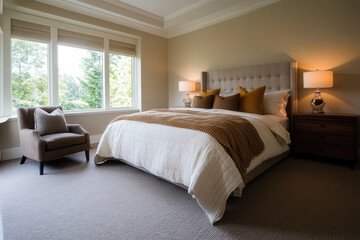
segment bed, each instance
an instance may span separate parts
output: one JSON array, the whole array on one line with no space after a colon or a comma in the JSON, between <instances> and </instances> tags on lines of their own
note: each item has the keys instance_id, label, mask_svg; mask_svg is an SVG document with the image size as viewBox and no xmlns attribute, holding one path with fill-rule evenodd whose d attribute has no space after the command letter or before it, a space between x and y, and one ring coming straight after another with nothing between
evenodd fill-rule
<instances>
[{"instance_id":1,"label":"bed","mask_svg":"<svg viewBox=\"0 0 360 240\"><path fill-rule=\"evenodd\" d=\"M212 224L221 219L226 209L226 201L230 195L240 197L246 184L268 169L289 154L290 135L286 128L290 129L292 112L296 109L295 101L290 99L296 99L296 91L293 90L296 84L296 62L289 62L247 67L243 67L221 70L213 70L202 73L202 88L211 89L221 88L220 95L224 96L230 96L236 93L239 85L249 90L266 85L266 94L279 91L287 91L290 97L286 108L287 118L279 118L269 115L263 115L218 109L189 109L206 114L237 115L248 120L256 130L264 144L264 151L260 154L253 158L246 170L246 175L241 175L233 160L225 149L213 136L201 131L138 121L126 120L115 121L108 125L100 140L94 160L95 164L99 165L110 159L120 160L187 189L189 194L194 197Z\"/></svg>"}]
</instances>

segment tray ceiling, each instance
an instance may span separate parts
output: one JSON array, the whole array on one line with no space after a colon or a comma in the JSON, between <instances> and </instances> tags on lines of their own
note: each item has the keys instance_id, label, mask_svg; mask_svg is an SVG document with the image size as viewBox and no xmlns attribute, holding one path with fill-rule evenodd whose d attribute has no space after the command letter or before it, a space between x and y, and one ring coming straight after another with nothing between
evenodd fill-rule
<instances>
[{"instance_id":1,"label":"tray ceiling","mask_svg":"<svg viewBox=\"0 0 360 240\"><path fill-rule=\"evenodd\" d=\"M36 0L36 1L95 17L161 36L169 38L177 36L209 26L256 10L263 7L274 3L281 0L61 0Z\"/></svg>"}]
</instances>

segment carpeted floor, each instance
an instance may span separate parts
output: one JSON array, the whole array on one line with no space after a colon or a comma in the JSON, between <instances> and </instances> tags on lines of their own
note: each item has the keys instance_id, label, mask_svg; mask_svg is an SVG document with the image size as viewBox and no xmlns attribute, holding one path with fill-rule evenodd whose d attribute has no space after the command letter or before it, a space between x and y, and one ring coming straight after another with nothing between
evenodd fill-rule
<instances>
[{"instance_id":1,"label":"carpeted floor","mask_svg":"<svg viewBox=\"0 0 360 240\"><path fill-rule=\"evenodd\" d=\"M212 226L195 200L183 189L151 175L119 162L109 162L97 168L92 161L86 164L84 153L80 153L45 164L44 176L39 176L38 163L30 160L23 165L19 165L20 160L0 162L0 199L4 236L4 240L21 239L180 239L360 239L360 167L353 171L345 166L308 160L288 158L275 166L246 187L242 198L232 198L228 200L226 213L221 221ZM93 148L91 153L92 159L95 152Z\"/></svg>"}]
</instances>

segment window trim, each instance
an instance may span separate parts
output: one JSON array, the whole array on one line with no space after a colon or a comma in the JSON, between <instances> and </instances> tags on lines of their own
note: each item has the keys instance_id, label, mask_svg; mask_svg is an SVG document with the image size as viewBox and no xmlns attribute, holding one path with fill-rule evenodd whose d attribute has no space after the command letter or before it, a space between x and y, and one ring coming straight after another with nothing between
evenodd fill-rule
<instances>
[{"instance_id":1,"label":"window trim","mask_svg":"<svg viewBox=\"0 0 360 240\"><path fill-rule=\"evenodd\" d=\"M2 69L0 77L1 94L0 103L0 117L12 117L12 97L11 74L11 18L43 25L50 27L50 40L48 50L48 105L58 105L58 40L58 28L100 37L104 38L104 48L103 53L104 59L103 70L103 105L101 109L91 110L66 110L65 114L92 114L96 112L100 113L117 111L120 112L128 111L132 112L141 110L141 70L140 37L117 31L73 20L46 14L50 19L13 11L6 9L3 15L3 34L0 35L0 48L1 52L0 61L0 69ZM109 40L112 40L132 43L136 45L136 56L132 58L132 84L133 90L132 99L133 107L110 108L109 81Z\"/></svg>"}]
</instances>

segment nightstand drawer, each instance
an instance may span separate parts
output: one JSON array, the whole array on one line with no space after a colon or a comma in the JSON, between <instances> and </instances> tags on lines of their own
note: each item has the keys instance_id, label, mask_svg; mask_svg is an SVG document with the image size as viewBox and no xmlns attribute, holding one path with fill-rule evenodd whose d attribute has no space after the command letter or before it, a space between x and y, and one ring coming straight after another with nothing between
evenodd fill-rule
<instances>
[{"instance_id":1,"label":"nightstand drawer","mask_svg":"<svg viewBox=\"0 0 360 240\"><path fill-rule=\"evenodd\" d=\"M354 131L354 124L350 124L333 122L319 121L315 121L297 120L296 122L295 120L294 130L297 131L313 132L326 133L343 135L352 136L355 134Z\"/></svg>"},{"instance_id":2,"label":"nightstand drawer","mask_svg":"<svg viewBox=\"0 0 360 240\"><path fill-rule=\"evenodd\" d=\"M354 147L355 143L354 142L354 138L350 136L332 135L330 135L322 133L299 132L296 131L294 134L294 142L299 143L309 144L324 145L334 145L348 147Z\"/></svg>"},{"instance_id":3,"label":"nightstand drawer","mask_svg":"<svg viewBox=\"0 0 360 240\"><path fill-rule=\"evenodd\" d=\"M293 147L294 152L297 153L316 155L321 156L335 158L339 158L345 160L353 161L355 160L354 153L354 149L350 147L346 147L329 145L316 145L304 144L298 143L300 144L295 144Z\"/></svg>"}]
</instances>

